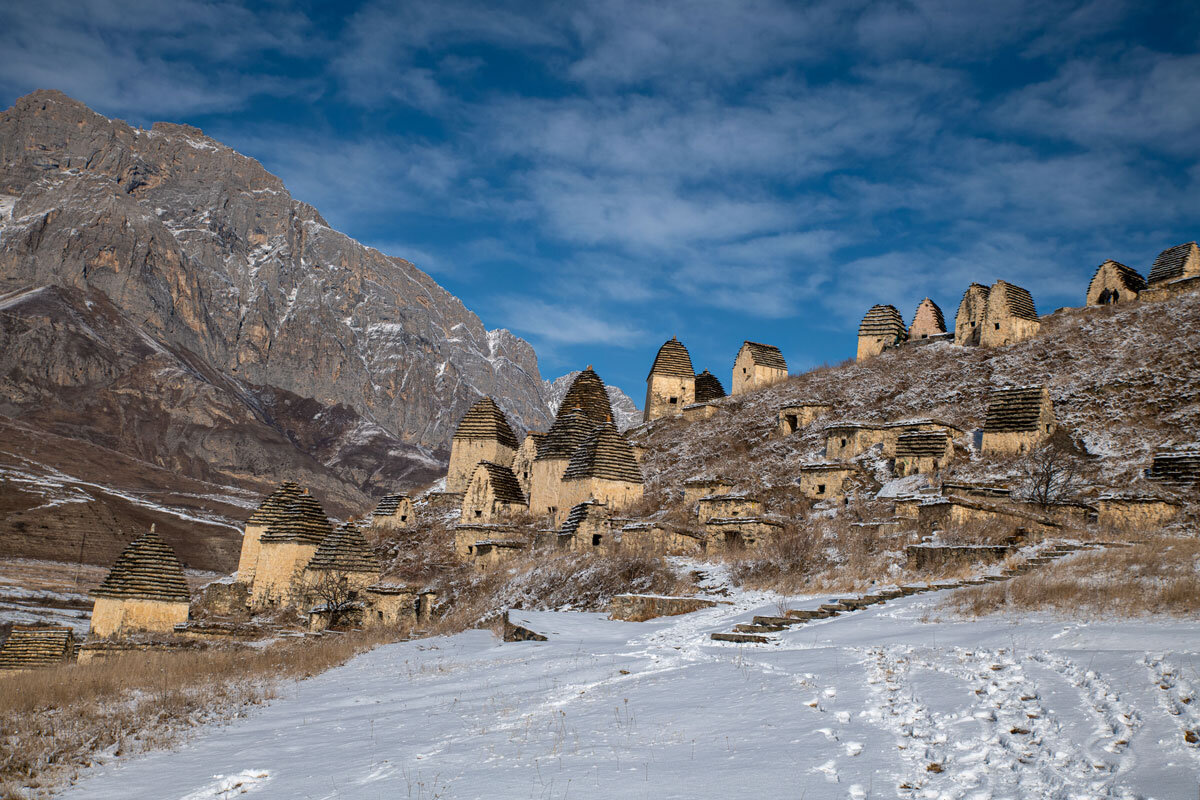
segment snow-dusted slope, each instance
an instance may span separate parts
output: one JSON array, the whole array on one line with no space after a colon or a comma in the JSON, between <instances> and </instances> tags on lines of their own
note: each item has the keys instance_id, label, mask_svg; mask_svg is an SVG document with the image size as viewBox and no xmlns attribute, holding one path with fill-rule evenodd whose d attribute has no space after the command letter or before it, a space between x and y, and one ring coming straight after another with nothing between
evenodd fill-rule
<instances>
[{"instance_id":1,"label":"snow-dusted slope","mask_svg":"<svg viewBox=\"0 0 1200 800\"><path fill-rule=\"evenodd\" d=\"M1039 619L936 622L938 594L910 597L783 633L778 646L746 647L711 643L707 635L758 613L776 613L768 596L734 595L732 605L650 623L612 622L597 614L523 612L518 620L549 636L548 642L501 644L487 631L387 646L294 687L282 698L227 727L209 729L179 750L96 769L64 796L99 800L143 797L215 800L243 792L259 798L612 798L789 797L822 798L1194 798L1200 749L1185 742L1185 731L1200 725L1195 692L1200 686L1200 622L1081 623Z\"/></svg>"},{"instance_id":2,"label":"snow-dusted slope","mask_svg":"<svg viewBox=\"0 0 1200 800\"><path fill-rule=\"evenodd\" d=\"M624 431L642 423L642 412L636 405L619 387L606 384L605 388L608 395L618 429ZM544 380L544 389L548 405L552 414L556 413L571 384L581 371L572 371L552 380Z\"/></svg>"}]
</instances>

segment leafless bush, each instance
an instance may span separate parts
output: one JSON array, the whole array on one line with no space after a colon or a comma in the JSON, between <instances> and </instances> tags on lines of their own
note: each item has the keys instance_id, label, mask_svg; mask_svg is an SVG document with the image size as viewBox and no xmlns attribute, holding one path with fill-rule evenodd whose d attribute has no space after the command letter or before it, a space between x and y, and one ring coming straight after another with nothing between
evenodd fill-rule
<instances>
[{"instance_id":1,"label":"leafless bush","mask_svg":"<svg viewBox=\"0 0 1200 800\"><path fill-rule=\"evenodd\" d=\"M1083 486L1083 464L1064 434L1035 449L1020 464L1025 499L1037 505L1043 510L1073 500Z\"/></svg>"}]
</instances>

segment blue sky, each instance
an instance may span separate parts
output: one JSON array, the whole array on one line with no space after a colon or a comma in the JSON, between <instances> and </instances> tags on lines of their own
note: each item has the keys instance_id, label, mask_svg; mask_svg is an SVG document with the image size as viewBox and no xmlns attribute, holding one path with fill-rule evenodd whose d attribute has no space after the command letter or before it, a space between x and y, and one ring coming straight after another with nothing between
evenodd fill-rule
<instances>
[{"instance_id":1,"label":"blue sky","mask_svg":"<svg viewBox=\"0 0 1200 800\"><path fill-rule=\"evenodd\" d=\"M1145 273L1158 250L1200 235L1200 7L1195 2L838 2L582 0L568 3L382 2L309 5L38 0L0 7L0 103L37 88L58 88L110 116L145 125L160 119L190 123L263 163L340 230L427 270L493 327L507 327L535 343L547 378L589 363L641 403L645 374L661 341L675 334L690 348L696 369L709 368L726 383L739 342L747 338L779 344L794 371L854 355L857 322L872 303L894 303L909 320L920 298L931 295L951 318L967 283L1006 279L1031 289L1041 313L1079 303L1099 262L1113 257Z\"/></svg>"}]
</instances>

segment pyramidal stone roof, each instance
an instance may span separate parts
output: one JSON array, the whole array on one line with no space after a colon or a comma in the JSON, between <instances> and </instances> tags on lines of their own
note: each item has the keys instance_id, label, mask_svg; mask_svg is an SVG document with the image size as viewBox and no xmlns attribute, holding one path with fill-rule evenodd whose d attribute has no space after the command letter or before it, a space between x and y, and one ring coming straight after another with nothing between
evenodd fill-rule
<instances>
[{"instance_id":1,"label":"pyramidal stone roof","mask_svg":"<svg viewBox=\"0 0 1200 800\"><path fill-rule=\"evenodd\" d=\"M288 506L302 493L302 489L297 483L290 481L284 481L269 495L262 502L249 519L247 525L269 525L279 519Z\"/></svg>"},{"instance_id":2,"label":"pyramidal stone roof","mask_svg":"<svg viewBox=\"0 0 1200 800\"><path fill-rule=\"evenodd\" d=\"M485 396L475 403L468 411L459 424L453 438L462 440L479 439L496 441L515 450L519 447L518 441L503 412L491 397Z\"/></svg>"},{"instance_id":3,"label":"pyramidal stone roof","mask_svg":"<svg viewBox=\"0 0 1200 800\"><path fill-rule=\"evenodd\" d=\"M356 524L349 522L341 525L324 539L307 565L307 569L316 571L380 573L381 568L362 532Z\"/></svg>"},{"instance_id":4,"label":"pyramidal stone roof","mask_svg":"<svg viewBox=\"0 0 1200 800\"><path fill-rule=\"evenodd\" d=\"M919 334L946 333L946 326L943 311L931 298L926 297L919 304L914 314L913 321L910 331Z\"/></svg>"},{"instance_id":5,"label":"pyramidal stone roof","mask_svg":"<svg viewBox=\"0 0 1200 800\"><path fill-rule=\"evenodd\" d=\"M896 458L942 457L950 445L950 437L946 431L917 431L900 434L897 439L896 450Z\"/></svg>"},{"instance_id":6,"label":"pyramidal stone roof","mask_svg":"<svg viewBox=\"0 0 1200 800\"><path fill-rule=\"evenodd\" d=\"M895 337L900 340L907 339L907 328L899 311L892 305L877 304L870 309L864 317L857 332L859 337Z\"/></svg>"},{"instance_id":7,"label":"pyramidal stone roof","mask_svg":"<svg viewBox=\"0 0 1200 800\"><path fill-rule=\"evenodd\" d=\"M644 480L632 448L611 421L596 427L572 455L563 477L563 481L590 478L597 478L642 484Z\"/></svg>"},{"instance_id":8,"label":"pyramidal stone roof","mask_svg":"<svg viewBox=\"0 0 1200 800\"><path fill-rule=\"evenodd\" d=\"M482 469L486 473L491 484L494 496L497 501L506 503L527 504L527 500L513 471L507 466L487 461L481 461L476 467L472 476L472 482Z\"/></svg>"},{"instance_id":9,"label":"pyramidal stone roof","mask_svg":"<svg viewBox=\"0 0 1200 800\"><path fill-rule=\"evenodd\" d=\"M778 347L772 345L748 341L744 341L742 349L749 350L753 363L757 365L772 368L787 370L787 364Z\"/></svg>"},{"instance_id":10,"label":"pyramidal stone roof","mask_svg":"<svg viewBox=\"0 0 1200 800\"><path fill-rule=\"evenodd\" d=\"M1147 281L1151 284L1174 279L1182 276L1189 256L1194 254L1200 259L1200 253L1197 252L1197 243L1193 241L1172 247L1163 251L1156 257Z\"/></svg>"},{"instance_id":11,"label":"pyramidal stone roof","mask_svg":"<svg viewBox=\"0 0 1200 800\"><path fill-rule=\"evenodd\" d=\"M1029 387L1007 387L995 390L991 393L986 411L983 431L987 433L1028 432L1037 430L1044 394L1043 386L1031 386Z\"/></svg>"},{"instance_id":12,"label":"pyramidal stone roof","mask_svg":"<svg viewBox=\"0 0 1200 800\"><path fill-rule=\"evenodd\" d=\"M722 398L726 396L725 390L717 377L712 375L707 369L695 376L695 402L702 403Z\"/></svg>"},{"instance_id":13,"label":"pyramidal stone roof","mask_svg":"<svg viewBox=\"0 0 1200 800\"><path fill-rule=\"evenodd\" d=\"M100 586L91 592L92 596L120 599L144 599L174 602L190 602L190 594L183 574L182 567L173 550L153 529L134 540L121 554Z\"/></svg>"},{"instance_id":14,"label":"pyramidal stone roof","mask_svg":"<svg viewBox=\"0 0 1200 800\"><path fill-rule=\"evenodd\" d=\"M695 374L687 348L673 336L669 341L663 344L658 352L647 379L654 375L658 375L687 378L692 378Z\"/></svg>"},{"instance_id":15,"label":"pyramidal stone roof","mask_svg":"<svg viewBox=\"0 0 1200 800\"><path fill-rule=\"evenodd\" d=\"M1036 321L1038 318L1032 296L1028 291L1021 287L999 280L993 286L989 294L989 300L997 293L1001 293L1005 308L1011 316Z\"/></svg>"},{"instance_id":16,"label":"pyramidal stone roof","mask_svg":"<svg viewBox=\"0 0 1200 800\"><path fill-rule=\"evenodd\" d=\"M35 626L15 625L12 630L9 637L0 648L0 670L21 670L42 668L59 664L74 657L76 642L72 629L65 626Z\"/></svg>"},{"instance_id":17,"label":"pyramidal stone roof","mask_svg":"<svg viewBox=\"0 0 1200 800\"><path fill-rule=\"evenodd\" d=\"M1115 271L1122 286L1128 290L1140 292L1146 288L1146 280L1135 270L1119 262L1110 259L1102 263L1097 269L1089 286L1089 291L1106 267L1110 267Z\"/></svg>"},{"instance_id":18,"label":"pyramidal stone roof","mask_svg":"<svg viewBox=\"0 0 1200 800\"><path fill-rule=\"evenodd\" d=\"M539 444L535 461L555 459L568 459L595 428L597 423L578 409L564 414L560 411L550 430Z\"/></svg>"},{"instance_id":19,"label":"pyramidal stone roof","mask_svg":"<svg viewBox=\"0 0 1200 800\"><path fill-rule=\"evenodd\" d=\"M297 496L262 535L261 539L262 543L275 542L288 542L319 545L332 531L332 526L323 509L313 496L306 491Z\"/></svg>"},{"instance_id":20,"label":"pyramidal stone roof","mask_svg":"<svg viewBox=\"0 0 1200 800\"><path fill-rule=\"evenodd\" d=\"M595 423L602 423L614 419L610 401L602 380L589 364L574 380L568 390L559 408L555 423L557 424L558 418L576 409L580 410Z\"/></svg>"},{"instance_id":21,"label":"pyramidal stone roof","mask_svg":"<svg viewBox=\"0 0 1200 800\"><path fill-rule=\"evenodd\" d=\"M386 496L382 498L374 510L372 516L375 517L388 517L396 514L402 501L408 498L408 495L400 493Z\"/></svg>"},{"instance_id":22,"label":"pyramidal stone roof","mask_svg":"<svg viewBox=\"0 0 1200 800\"><path fill-rule=\"evenodd\" d=\"M593 500L588 500L573 506L560 530L560 535L572 535L576 533L581 525L587 520L594 517L604 521L608 516L608 509L606 503Z\"/></svg>"},{"instance_id":23,"label":"pyramidal stone roof","mask_svg":"<svg viewBox=\"0 0 1200 800\"><path fill-rule=\"evenodd\" d=\"M1173 486L1183 488L1200 484L1200 445L1194 444L1160 449L1153 456L1152 466L1145 472L1148 478Z\"/></svg>"}]
</instances>

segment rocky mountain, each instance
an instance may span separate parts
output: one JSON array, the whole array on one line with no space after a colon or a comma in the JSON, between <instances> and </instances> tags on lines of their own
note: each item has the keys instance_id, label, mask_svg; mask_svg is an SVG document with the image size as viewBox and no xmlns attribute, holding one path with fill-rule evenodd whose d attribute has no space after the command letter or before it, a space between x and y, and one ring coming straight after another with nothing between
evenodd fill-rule
<instances>
[{"instance_id":1,"label":"rocky mountain","mask_svg":"<svg viewBox=\"0 0 1200 800\"><path fill-rule=\"evenodd\" d=\"M287 477L313 487L334 514L361 513L375 495L428 482L442 470L456 422L480 394L491 394L519 427L545 429L551 421L535 353L528 343L503 330L488 331L477 316L412 263L377 252L332 229L315 209L291 197L281 181L255 162L186 125L158 123L147 131L102 116L57 91L37 91L0 114L0 423L18 426L29 441L46 436L42 460L25 453L0 455L0 471L64 475L75 481L102 483L102 459L73 460L64 442L79 442L79 451L103 450L154 468L163 476L258 492Z\"/></svg>"},{"instance_id":2,"label":"rocky mountain","mask_svg":"<svg viewBox=\"0 0 1200 800\"><path fill-rule=\"evenodd\" d=\"M618 386L604 385L616 419L614 421L620 431L626 431L642 423L642 411ZM556 379L544 381L545 396L552 414L556 413L571 384L581 371L576 370L563 375Z\"/></svg>"}]
</instances>

